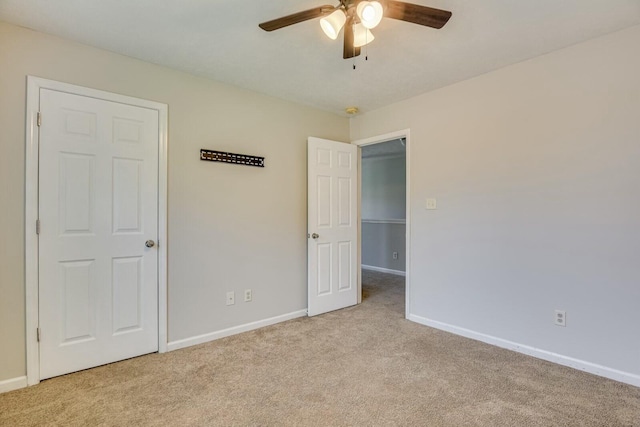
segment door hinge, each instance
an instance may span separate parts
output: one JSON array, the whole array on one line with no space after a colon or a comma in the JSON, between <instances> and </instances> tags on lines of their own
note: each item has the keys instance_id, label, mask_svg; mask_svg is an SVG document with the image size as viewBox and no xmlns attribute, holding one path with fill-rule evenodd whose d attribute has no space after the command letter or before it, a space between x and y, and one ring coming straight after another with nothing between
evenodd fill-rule
<instances>
[{"instance_id":1,"label":"door hinge","mask_svg":"<svg viewBox=\"0 0 640 427\"><path fill-rule=\"evenodd\" d=\"M39 112L37 112L37 126L40 127L41 125L41 113Z\"/></svg>"},{"instance_id":2,"label":"door hinge","mask_svg":"<svg viewBox=\"0 0 640 427\"><path fill-rule=\"evenodd\" d=\"M40 235L40 229L41 229L40 225L40 221L38 218L36 221L36 234Z\"/></svg>"},{"instance_id":3,"label":"door hinge","mask_svg":"<svg viewBox=\"0 0 640 427\"><path fill-rule=\"evenodd\" d=\"M36 331L37 338L37 342L40 342L40 328L37 328Z\"/></svg>"}]
</instances>

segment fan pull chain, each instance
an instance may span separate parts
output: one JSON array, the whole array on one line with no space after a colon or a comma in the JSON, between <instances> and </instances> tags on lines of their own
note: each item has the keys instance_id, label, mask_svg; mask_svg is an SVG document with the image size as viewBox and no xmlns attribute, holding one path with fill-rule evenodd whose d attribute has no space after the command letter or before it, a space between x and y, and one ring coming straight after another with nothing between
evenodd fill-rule
<instances>
[{"instance_id":1,"label":"fan pull chain","mask_svg":"<svg viewBox=\"0 0 640 427\"><path fill-rule=\"evenodd\" d=\"M365 47L364 45L365 51L365 61L368 61L368 42L369 44L368 37L368 32L366 32L365 35Z\"/></svg>"},{"instance_id":2,"label":"fan pull chain","mask_svg":"<svg viewBox=\"0 0 640 427\"><path fill-rule=\"evenodd\" d=\"M355 44L355 27L356 27L355 23L352 23L352 32L354 39L354 41L351 43L352 47L353 66L353 70L356 70L356 58L355 54L356 50Z\"/></svg>"}]
</instances>

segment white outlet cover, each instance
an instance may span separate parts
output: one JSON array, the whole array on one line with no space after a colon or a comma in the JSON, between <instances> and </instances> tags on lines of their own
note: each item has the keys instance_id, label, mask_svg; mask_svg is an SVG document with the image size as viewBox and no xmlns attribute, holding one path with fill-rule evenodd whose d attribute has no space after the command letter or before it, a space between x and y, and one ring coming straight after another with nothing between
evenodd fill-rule
<instances>
[{"instance_id":1,"label":"white outlet cover","mask_svg":"<svg viewBox=\"0 0 640 427\"><path fill-rule=\"evenodd\" d=\"M435 198L430 198L426 199L426 209L429 210L436 210L437 208L437 202Z\"/></svg>"},{"instance_id":2,"label":"white outlet cover","mask_svg":"<svg viewBox=\"0 0 640 427\"><path fill-rule=\"evenodd\" d=\"M555 310L555 314L554 323L558 326L566 327L566 311L562 310Z\"/></svg>"},{"instance_id":3,"label":"white outlet cover","mask_svg":"<svg viewBox=\"0 0 640 427\"><path fill-rule=\"evenodd\" d=\"M227 292L226 297L226 305L234 305L235 303L235 293L233 292Z\"/></svg>"}]
</instances>

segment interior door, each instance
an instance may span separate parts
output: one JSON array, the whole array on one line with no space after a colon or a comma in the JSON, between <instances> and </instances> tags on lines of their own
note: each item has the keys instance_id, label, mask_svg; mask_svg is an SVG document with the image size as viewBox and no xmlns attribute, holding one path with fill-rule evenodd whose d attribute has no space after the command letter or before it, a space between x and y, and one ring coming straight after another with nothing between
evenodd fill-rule
<instances>
[{"instance_id":1,"label":"interior door","mask_svg":"<svg viewBox=\"0 0 640 427\"><path fill-rule=\"evenodd\" d=\"M157 351L158 344L158 256L155 243L158 232L158 111L49 89L40 89L41 124L40 128L39 195L39 295L40 375L43 379Z\"/></svg>"},{"instance_id":2,"label":"interior door","mask_svg":"<svg viewBox=\"0 0 640 427\"><path fill-rule=\"evenodd\" d=\"M308 315L312 316L358 304L357 267L357 146L349 144L310 137L308 141Z\"/></svg>"}]
</instances>

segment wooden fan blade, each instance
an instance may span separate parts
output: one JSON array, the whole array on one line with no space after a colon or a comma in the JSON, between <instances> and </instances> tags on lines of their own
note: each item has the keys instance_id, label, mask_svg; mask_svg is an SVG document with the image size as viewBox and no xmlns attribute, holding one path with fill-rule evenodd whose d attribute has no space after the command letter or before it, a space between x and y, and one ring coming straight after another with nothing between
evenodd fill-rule
<instances>
[{"instance_id":1,"label":"wooden fan blade","mask_svg":"<svg viewBox=\"0 0 640 427\"><path fill-rule=\"evenodd\" d=\"M266 31L271 31L312 19L328 15L333 12L336 8L330 5L324 5L319 7L296 13L279 18L259 24L259 27Z\"/></svg>"},{"instance_id":2,"label":"wooden fan blade","mask_svg":"<svg viewBox=\"0 0 640 427\"><path fill-rule=\"evenodd\" d=\"M413 23L438 29L442 28L448 21L453 14L448 11L397 1L390 0L386 2L386 9L383 16L390 18Z\"/></svg>"},{"instance_id":3,"label":"wooden fan blade","mask_svg":"<svg viewBox=\"0 0 640 427\"><path fill-rule=\"evenodd\" d=\"M349 18L346 23L344 27L344 41L343 58L348 59L360 55L361 47L354 47L354 31L353 22L352 18Z\"/></svg>"}]
</instances>

